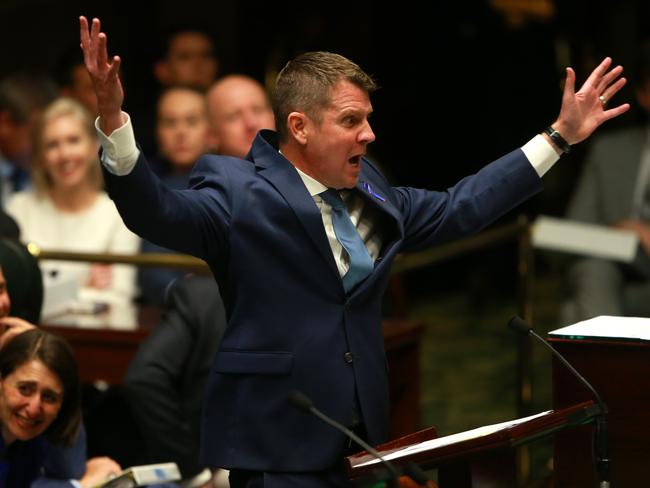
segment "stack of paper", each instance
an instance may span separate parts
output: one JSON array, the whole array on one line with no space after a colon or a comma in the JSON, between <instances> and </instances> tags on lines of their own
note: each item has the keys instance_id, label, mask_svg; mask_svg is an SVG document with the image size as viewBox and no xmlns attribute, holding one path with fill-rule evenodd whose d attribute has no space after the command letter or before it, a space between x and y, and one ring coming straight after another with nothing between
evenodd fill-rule
<instances>
[{"instance_id":1,"label":"stack of paper","mask_svg":"<svg viewBox=\"0 0 650 488\"><path fill-rule=\"evenodd\" d=\"M176 463L171 463L165 463L137 466L131 467L123 471L115 477L97 486L96 488L130 488L148 485L152 485L181 480L180 472Z\"/></svg>"},{"instance_id":2,"label":"stack of paper","mask_svg":"<svg viewBox=\"0 0 650 488\"><path fill-rule=\"evenodd\" d=\"M600 316L595 318L579 322L575 324L549 332L549 336L581 339L584 338L598 338L625 339L639 341L650 341L650 318L607 316Z\"/></svg>"}]
</instances>

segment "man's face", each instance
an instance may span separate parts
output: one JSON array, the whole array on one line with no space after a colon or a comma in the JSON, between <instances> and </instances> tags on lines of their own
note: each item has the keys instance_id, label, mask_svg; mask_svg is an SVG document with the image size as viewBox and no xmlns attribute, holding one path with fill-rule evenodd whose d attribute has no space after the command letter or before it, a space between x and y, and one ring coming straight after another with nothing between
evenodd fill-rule
<instances>
[{"instance_id":1,"label":"man's face","mask_svg":"<svg viewBox=\"0 0 650 488\"><path fill-rule=\"evenodd\" d=\"M321 121L306 117L306 142L304 148L304 168L305 172L328 187L338 189L355 187L360 173L362 156L366 154L368 144L374 141L375 137L368 119L373 110L368 94L362 89L347 81L340 81L332 88L330 105L321 111Z\"/></svg>"},{"instance_id":2,"label":"man's face","mask_svg":"<svg viewBox=\"0 0 650 488\"><path fill-rule=\"evenodd\" d=\"M247 154L258 131L262 129L275 129L273 114L266 95L261 86L255 81L240 76L231 76L217 83L208 94L208 106L210 119L212 142L220 154L233 156L242 158Z\"/></svg>"},{"instance_id":3,"label":"man's face","mask_svg":"<svg viewBox=\"0 0 650 488\"><path fill-rule=\"evenodd\" d=\"M8 316L11 304L7 288L7 284L3 273L0 267L0 318Z\"/></svg>"},{"instance_id":4,"label":"man's face","mask_svg":"<svg viewBox=\"0 0 650 488\"><path fill-rule=\"evenodd\" d=\"M57 375L38 360L31 360L21 365L6 377L0 380L0 418L2 422L3 433L10 441L17 440L29 440L44 432L56 418L62 405L63 399L63 387Z\"/></svg>"},{"instance_id":5,"label":"man's face","mask_svg":"<svg viewBox=\"0 0 650 488\"><path fill-rule=\"evenodd\" d=\"M199 32L184 32L176 35L170 43L169 52L166 60L167 72L167 78L163 81L169 86L177 85L188 86L200 89L207 89L214 80L217 73L217 62L215 57L211 40Z\"/></svg>"},{"instance_id":6,"label":"man's face","mask_svg":"<svg viewBox=\"0 0 650 488\"><path fill-rule=\"evenodd\" d=\"M173 89L164 94L158 105L157 136L160 150L173 166L187 168L192 166L200 156L207 151L208 125L204 97L194 91L183 89Z\"/></svg>"}]
</instances>

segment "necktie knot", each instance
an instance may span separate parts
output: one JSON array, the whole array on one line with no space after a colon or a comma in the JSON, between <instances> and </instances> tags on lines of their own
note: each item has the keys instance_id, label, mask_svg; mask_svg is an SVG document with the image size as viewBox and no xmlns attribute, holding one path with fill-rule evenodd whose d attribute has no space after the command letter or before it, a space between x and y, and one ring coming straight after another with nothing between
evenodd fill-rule
<instances>
[{"instance_id":1,"label":"necktie knot","mask_svg":"<svg viewBox=\"0 0 650 488\"><path fill-rule=\"evenodd\" d=\"M342 209L346 209L345 204L337 190L331 188L320 194L321 198L333 208L338 210Z\"/></svg>"}]
</instances>

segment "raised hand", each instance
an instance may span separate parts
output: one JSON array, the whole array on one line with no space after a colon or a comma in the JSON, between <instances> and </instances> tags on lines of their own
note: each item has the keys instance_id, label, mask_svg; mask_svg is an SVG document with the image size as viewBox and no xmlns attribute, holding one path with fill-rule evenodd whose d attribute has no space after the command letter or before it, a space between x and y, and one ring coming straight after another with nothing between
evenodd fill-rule
<instances>
[{"instance_id":1,"label":"raised hand","mask_svg":"<svg viewBox=\"0 0 650 488\"><path fill-rule=\"evenodd\" d=\"M16 317L6 316L1 318L0 319L0 350L16 336L36 327L34 325L22 319Z\"/></svg>"},{"instance_id":2,"label":"raised hand","mask_svg":"<svg viewBox=\"0 0 650 488\"><path fill-rule=\"evenodd\" d=\"M100 118L100 125L103 131L108 135L118 128L122 126L125 121L122 117L122 105L124 98L124 93L119 76L119 70L121 62L119 56L115 56L109 61L107 51L107 38L105 33L101 32L100 19L94 18L90 29L86 17L80 16L80 36L85 66L91 77L98 102L98 110Z\"/></svg>"},{"instance_id":3,"label":"raised hand","mask_svg":"<svg viewBox=\"0 0 650 488\"><path fill-rule=\"evenodd\" d=\"M609 109L605 108L612 98L626 83L626 78L620 78L623 68L619 65L609 71L612 61L608 56L600 64L590 75L578 92L575 92L575 73L572 68L567 68L567 73L562 100L562 104L559 117L551 126L560 133L569 144L579 143L588 137L604 122L618 116L627 111L631 106L627 103Z\"/></svg>"}]
</instances>

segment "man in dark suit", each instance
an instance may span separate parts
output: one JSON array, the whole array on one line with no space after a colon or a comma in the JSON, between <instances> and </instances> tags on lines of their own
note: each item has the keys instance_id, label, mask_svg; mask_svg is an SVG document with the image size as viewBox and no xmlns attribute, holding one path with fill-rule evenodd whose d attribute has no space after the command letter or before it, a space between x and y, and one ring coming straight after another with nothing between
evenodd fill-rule
<instances>
[{"instance_id":1,"label":"man in dark suit","mask_svg":"<svg viewBox=\"0 0 650 488\"><path fill-rule=\"evenodd\" d=\"M605 110L601 99L608 100L624 85L620 66L610 70L611 59L604 60L575 94L575 74L569 67L561 112L548 135L540 135L444 192L391 187L380 172L363 155L375 137L367 119L372 111L369 95L376 85L357 65L339 55L320 52L303 54L287 64L278 76L273 102L278 132L260 131L246 160L208 155L197 161L188 190L172 191L160 184L136 146L128 116L121 111L123 92L118 77L120 58L108 59L105 37L96 18L89 33L87 20L81 17L81 39L87 67L95 84L101 112L97 124L103 147L102 159L108 189L127 225L144 238L202 258L211 266L224 300L228 323L207 384L202 427L202 461L208 465L230 468L233 487L318 486L347 486L341 464L347 440L331 427L287 406L287 394L295 388L308 394L322 410L343 424L354 426L375 444L386 440L389 408L385 356L380 328L381 298L387 284L390 265L398 252L416 251L477 231L542 188L540 177L570 146L588 137L601 123L626 111L627 105Z\"/></svg>"},{"instance_id":2,"label":"man in dark suit","mask_svg":"<svg viewBox=\"0 0 650 488\"><path fill-rule=\"evenodd\" d=\"M217 285L211 276L187 276L179 279L171 285L165 313L161 321L141 345L130 364L124 380L124 394L145 443L142 463L148 464L173 461L178 464L184 480L198 481L211 476L199 462L199 442L201 405L212 362L226 325L225 313Z\"/></svg>"}]
</instances>

